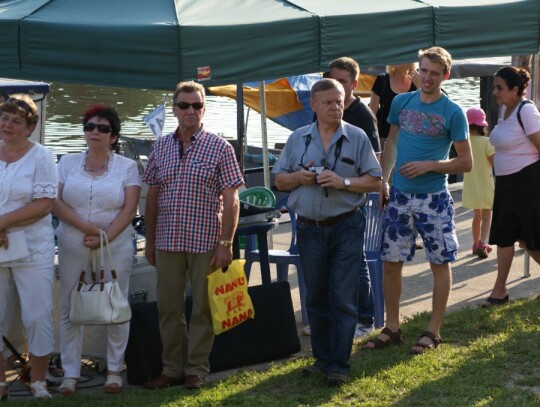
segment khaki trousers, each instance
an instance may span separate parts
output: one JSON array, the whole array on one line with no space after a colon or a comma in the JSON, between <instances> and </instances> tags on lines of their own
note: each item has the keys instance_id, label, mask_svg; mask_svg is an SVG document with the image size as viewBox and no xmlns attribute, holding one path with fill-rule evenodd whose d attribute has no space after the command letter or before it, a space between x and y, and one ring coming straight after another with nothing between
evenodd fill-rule
<instances>
[{"instance_id":1,"label":"khaki trousers","mask_svg":"<svg viewBox=\"0 0 540 407\"><path fill-rule=\"evenodd\" d=\"M214 335L207 289L207 276L213 271L210 265L213 251L200 254L194 254L156 250L157 286L157 302L159 314L159 324L163 351L162 355L163 369L162 374L173 377L181 377L194 374L205 377L208 373L210 368L208 359L213 345ZM188 332L185 316L186 283L189 277L193 300L193 308Z\"/></svg>"}]
</instances>

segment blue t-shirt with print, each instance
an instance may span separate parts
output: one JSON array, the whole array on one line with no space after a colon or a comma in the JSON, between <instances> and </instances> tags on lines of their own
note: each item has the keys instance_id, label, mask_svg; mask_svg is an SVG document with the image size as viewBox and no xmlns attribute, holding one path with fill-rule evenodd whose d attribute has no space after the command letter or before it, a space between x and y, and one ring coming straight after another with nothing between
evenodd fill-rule
<instances>
[{"instance_id":1,"label":"blue t-shirt with print","mask_svg":"<svg viewBox=\"0 0 540 407\"><path fill-rule=\"evenodd\" d=\"M397 146L397 154L393 180L393 186L402 192L411 193L434 193L445 189L447 180L447 174L432 172L410 179L401 175L398 169L406 163L416 161L447 160L452 142L466 140L468 136L468 126L465 114L459 105L452 101L444 94L434 103L423 103L420 99L420 90L397 95L393 101L390 112L387 119L388 123L399 127Z\"/></svg>"}]
</instances>

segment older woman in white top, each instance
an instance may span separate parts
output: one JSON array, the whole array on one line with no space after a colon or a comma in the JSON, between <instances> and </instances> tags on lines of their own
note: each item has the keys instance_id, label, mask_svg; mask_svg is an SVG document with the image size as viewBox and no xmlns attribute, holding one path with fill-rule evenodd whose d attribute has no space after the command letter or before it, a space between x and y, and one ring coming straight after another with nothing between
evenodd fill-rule
<instances>
[{"instance_id":1,"label":"older woman in white top","mask_svg":"<svg viewBox=\"0 0 540 407\"><path fill-rule=\"evenodd\" d=\"M70 305L69 296L85 264L89 249L98 249L100 245L99 230L105 231L109 240L120 287L124 295L128 296L129 278L133 257L132 237L134 232L131 223L136 213L141 187L140 175L135 161L114 153L120 133L120 121L116 110L105 105L97 104L89 107L83 114L83 129L88 148L85 152L66 155L59 161L59 180L58 197L54 212L61 222L57 229L62 311L60 324L61 354L64 379L59 389L60 393L69 394L75 392L80 377L83 334L83 326L72 324L69 319ZM129 323L107 326L107 379L104 390L110 393L119 392L122 388L121 372L129 333ZM111 267L105 255L105 270L109 271ZM110 273L106 273L106 281L111 279Z\"/></svg>"},{"instance_id":2,"label":"older woman in white top","mask_svg":"<svg viewBox=\"0 0 540 407\"><path fill-rule=\"evenodd\" d=\"M482 307L490 307L508 302L509 297L506 285L514 254L514 246L517 240L523 245L534 260L540 265L540 114L536 106L530 103L523 103L525 91L530 80L530 75L524 68L504 67L497 72L494 79L493 95L502 106L498 123L490 135L490 142L495 147L494 168L496 177L492 224L489 240L491 244L497 245L497 258L498 270L494 288Z\"/></svg>"},{"instance_id":3,"label":"older woman in white top","mask_svg":"<svg viewBox=\"0 0 540 407\"><path fill-rule=\"evenodd\" d=\"M34 398L51 398L46 386L45 377L49 354L53 351L54 341L52 309L53 305L52 297L54 270L54 231L52 226L50 213L53 207L57 191L57 171L53 156L46 148L29 140L38 120L37 108L31 98L26 95L19 94L13 96L0 106L0 251L9 248L9 233L22 231L30 256L22 259L0 264L0 336L4 333L3 328L6 313L8 293L11 277L14 282L20 298L23 322L32 362L31 377L31 390ZM0 400L7 400L7 388L4 364L0 362ZM0 341L0 351L4 348Z\"/></svg>"}]
</instances>

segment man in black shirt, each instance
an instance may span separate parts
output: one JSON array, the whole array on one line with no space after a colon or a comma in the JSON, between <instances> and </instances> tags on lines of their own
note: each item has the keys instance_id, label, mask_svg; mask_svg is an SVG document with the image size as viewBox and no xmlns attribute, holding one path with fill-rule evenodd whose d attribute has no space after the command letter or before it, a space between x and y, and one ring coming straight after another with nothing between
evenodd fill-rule
<instances>
[{"instance_id":1,"label":"man in black shirt","mask_svg":"<svg viewBox=\"0 0 540 407\"><path fill-rule=\"evenodd\" d=\"M328 77L336 80L341 83L345 91L345 95L343 120L362 129L367 135L378 158L381 152L376 118L368 107L357 97L353 93L358 83L358 76L360 72L359 66L356 61L348 57L341 57L331 62L329 68Z\"/></svg>"}]
</instances>

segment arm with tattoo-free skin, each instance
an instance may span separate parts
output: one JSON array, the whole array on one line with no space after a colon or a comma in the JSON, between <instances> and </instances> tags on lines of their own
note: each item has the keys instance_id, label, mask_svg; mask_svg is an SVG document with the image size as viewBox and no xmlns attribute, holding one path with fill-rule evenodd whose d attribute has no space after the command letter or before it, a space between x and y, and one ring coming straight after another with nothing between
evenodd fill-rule
<instances>
[{"instance_id":1,"label":"arm with tattoo-free skin","mask_svg":"<svg viewBox=\"0 0 540 407\"><path fill-rule=\"evenodd\" d=\"M0 216L0 247L9 248L9 243L7 233L8 229L15 226L23 226L32 224L50 213L51 213L55 200L51 198L38 198L25 205L13 211Z\"/></svg>"},{"instance_id":2,"label":"arm with tattoo-free skin","mask_svg":"<svg viewBox=\"0 0 540 407\"><path fill-rule=\"evenodd\" d=\"M470 143L468 139L460 141L455 141L454 146L457 153L457 157L445 160L416 161L404 164L399 170L404 177L410 178L414 178L429 172L433 172L445 174L451 174L467 172L471 170L473 162Z\"/></svg>"},{"instance_id":3,"label":"arm with tattoo-free skin","mask_svg":"<svg viewBox=\"0 0 540 407\"><path fill-rule=\"evenodd\" d=\"M231 187L223 190L221 194L223 198L222 229L220 240L232 241L238 224L239 214L239 201L237 187ZM222 268L230 264L232 260L232 247L226 247L220 244L217 244L210 264L216 269Z\"/></svg>"},{"instance_id":4,"label":"arm with tattoo-free skin","mask_svg":"<svg viewBox=\"0 0 540 407\"><path fill-rule=\"evenodd\" d=\"M146 198L145 209L145 256L149 264L155 266L155 249L156 227L157 221L158 199L160 187L156 186L149 186Z\"/></svg>"}]
</instances>

